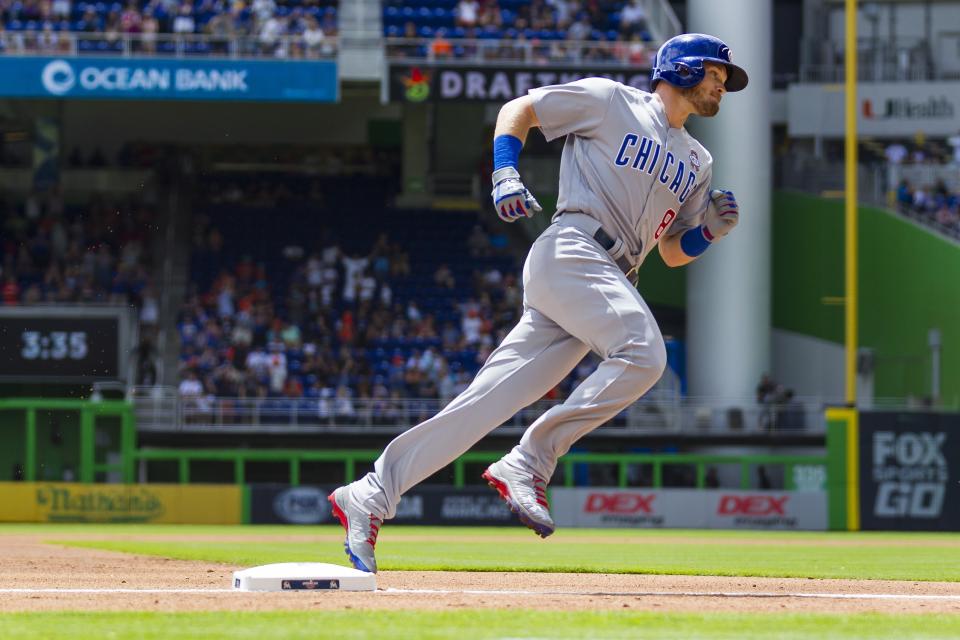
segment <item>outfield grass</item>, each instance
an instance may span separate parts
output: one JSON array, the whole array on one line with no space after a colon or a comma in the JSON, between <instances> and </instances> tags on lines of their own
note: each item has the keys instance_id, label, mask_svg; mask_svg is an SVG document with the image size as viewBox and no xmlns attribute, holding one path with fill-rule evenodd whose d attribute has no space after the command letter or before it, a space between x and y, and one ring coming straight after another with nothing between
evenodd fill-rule
<instances>
[{"instance_id":1,"label":"outfield grass","mask_svg":"<svg viewBox=\"0 0 960 640\"><path fill-rule=\"evenodd\" d=\"M543 542L523 528L440 528L399 526L386 528L378 543L378 563L383 570L537 571L865 579L960 581L960 547L945 545L959 540L957 534L785 532L606 530L567 530ZM0 527L0 532L43 532L47 541L74 546L247 566L292 561L344 562L342 547L332 540L319 542L243 540L243 535L321 535L339 537L340 527L290 527L92 526L32 527ZM217 541L164 541L149 538L154 534L230 536ZM136 535L138 540L82 540L69 537L72 532ZM664 538L676 538L677 543L664 542ZM696 545L682 542L696 537ZM490 539L487 544L476 538ZM469 541L457 540L469 535Z\"/></svg>"},{"instance_id":2,"label":"outfield grass","mask_svg":"<svg viewBox=\"0 0 960 640\"><path fill-rule=\"evenodd\" d=\"M960 616L859 614L851 615L761 614L699 614L632 612L542 612L518 610L463 610L454 612L414 611L341 612L121 613L59 612L0 614L0 637L9 640L36 640L40 638L66 638L70 640L97 640L116 638L154 640L220 639L241 640L332 638L347 640L356 638L425 639L453 638L488 639L523 638L534 639L699 638L748 640L774 637L785 640L825 638L844 640L862 638L904 640L960 637Z\"/></svg>"}]
</instances>

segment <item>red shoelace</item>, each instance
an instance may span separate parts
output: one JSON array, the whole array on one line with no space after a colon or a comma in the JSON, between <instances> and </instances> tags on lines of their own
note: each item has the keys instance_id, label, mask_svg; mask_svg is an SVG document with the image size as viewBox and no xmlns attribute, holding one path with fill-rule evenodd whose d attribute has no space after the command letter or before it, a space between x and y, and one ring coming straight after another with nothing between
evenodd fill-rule
<instances>
[{"instance_id":1,"label":"red shoelace","mask_svg":"<svg viewBox=\"0 0 960 640\"><path fill-rule=\"evenodd\" d=\"M533 475L533 483L537 501L542 506L549 509L549 505L546 496L546 481L540 477Z\"/></svg>"},{"instance_id":2,"label":"red shoelace","mask_svg":"<svg viewBox=\"0 0 960 640\"><path fill-rule=\"evenodd\" d=\"M373 547L375 546L377 537L379 532L379 528L383 521L372 514L369 514L369 521L370 519L369 527L371 532L366 541Z\"/></svg>"}]
</instances>

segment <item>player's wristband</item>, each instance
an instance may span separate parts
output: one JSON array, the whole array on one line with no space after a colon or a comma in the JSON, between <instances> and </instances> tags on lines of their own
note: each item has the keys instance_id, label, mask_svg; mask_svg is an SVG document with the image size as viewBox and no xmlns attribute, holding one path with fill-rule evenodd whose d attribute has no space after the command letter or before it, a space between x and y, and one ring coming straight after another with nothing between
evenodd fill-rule
<instances>
[{"instance_id":1,"label":"player's wristband","mask_svg":"<svg viewBox=\"0 0 960 640\"><path fill-rule=\"evenodd\" d=\"M513 135L504 134L494 138L494 170L500 169L506 167L511 167L516 168L518 165L519 154L523 145L522 141Z\"/></svg>"},{"instance_id":2,"label":"player's wristband","mask_svg":"<svg viewBox=\"0 0 960 640\"><path fill-rule=\"evenodd\" d=\"M695 228L689 229L681 235L680 244L682 250L688 257L697 257L704 253L711 245L713 238L706 226L702 225Z\"/></svg>"}]
</instances>

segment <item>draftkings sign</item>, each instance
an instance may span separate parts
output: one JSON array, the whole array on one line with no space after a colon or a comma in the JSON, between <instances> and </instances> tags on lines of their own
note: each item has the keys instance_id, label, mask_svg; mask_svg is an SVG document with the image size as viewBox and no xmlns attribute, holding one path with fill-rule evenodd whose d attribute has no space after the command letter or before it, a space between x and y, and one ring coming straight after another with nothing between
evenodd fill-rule
<instances>
[{"instance_id":1,"label":"draftkings sign","mask_svg":"<svg viewBox=\"0 0 960 640\"><path fill-rule=\"evenodd\" d=\"M865 412L860 415L860 483L861 525L863 529L936 530L960 531L960 484L960 415L928 413L883 413Z\"/></svg>"},{"instance_id":2,"label":"draftkings sign","mask_svg":"<svg viewBox=\"0 0 960 640\"><path fill-rule=\"evenodd\" d=\"M649 87L649 70L634 67L605 69L538 67L477 67L409 65L392 65L385 80L385 97L391 102L419 103L428 101L439 102L505 102L526 94L529 89L549 85L566 83L589 77L606 77L643 90Z\"/></svg>"}]
</instances>

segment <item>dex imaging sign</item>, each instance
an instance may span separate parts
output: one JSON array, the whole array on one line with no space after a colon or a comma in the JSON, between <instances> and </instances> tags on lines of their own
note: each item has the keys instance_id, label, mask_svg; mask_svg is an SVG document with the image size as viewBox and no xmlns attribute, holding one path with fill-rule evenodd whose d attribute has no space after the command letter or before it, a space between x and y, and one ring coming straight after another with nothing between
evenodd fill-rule
<instances>
[{"instance_id":1,"label":"dex imaging sign","mask_svg":"<svg viewBox=\"0 0 960 640\"><path fill-rule=\"evenodd\" d=\"M0 58L0 95L11 97L40 97L122 99L287 101L335 102L338 98L337 64L327 61L192 60L143 58L29 58Z\"/></svg>"}]
</instances>

